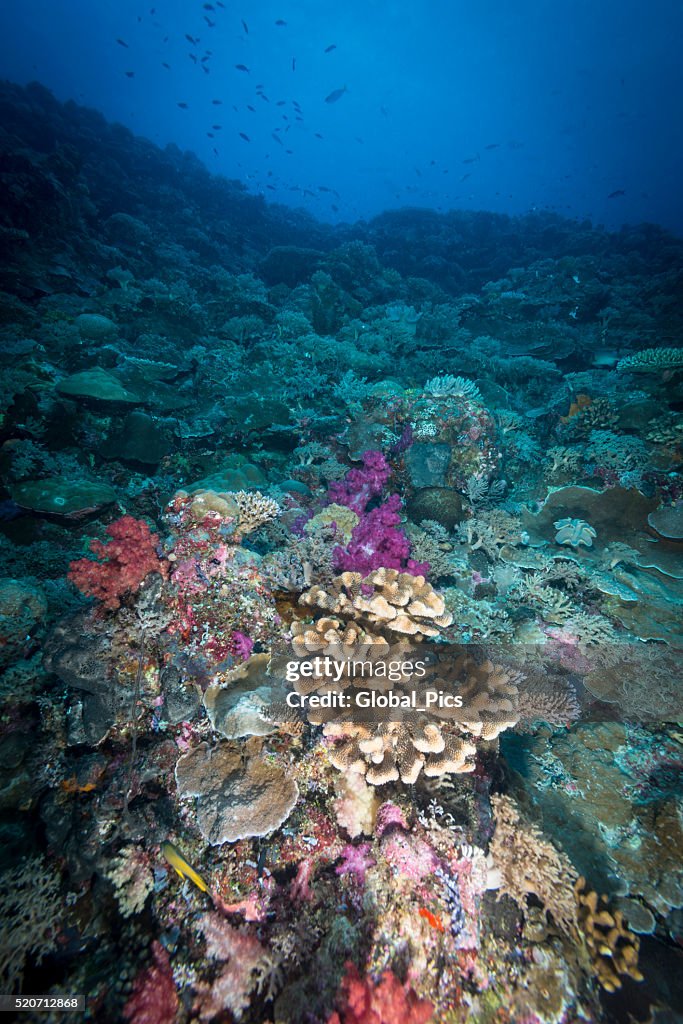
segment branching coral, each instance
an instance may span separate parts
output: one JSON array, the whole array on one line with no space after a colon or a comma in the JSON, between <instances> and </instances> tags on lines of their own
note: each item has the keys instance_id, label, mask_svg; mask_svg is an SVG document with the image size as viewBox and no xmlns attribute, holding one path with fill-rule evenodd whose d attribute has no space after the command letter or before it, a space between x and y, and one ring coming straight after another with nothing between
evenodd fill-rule
<instances>
[{"instance_id":1,"label":"branching coral","mask_svg":"<svg viewBox=\"0 0 683 1024\"><path fill-rule=\"evenodd\" d=\"M450 773L472 772L475 767L473 759L476 752L476 746L464 738L457 730L438 726L427 714L406 715L402 722L383 722L378 725L373 724L331 723L325 727L326 735L339 740L330 750L330 761L338 770L362 772L371 785L380 785L399 780L406 784L413 784L423 770L426 777L435 777Z\"/></svg>"},{"instance_id":2,"label":"branching coral","mask_svg":"<svg viewBox=\"0 0 683 1024\"><path fill-rule=\"evenodd\" d=\"M527 897L532 895L539 899L556 924L572 937L577 934L578 917L573 888L577 874L568 858L552 845L535 825L524 822L511 798L500 795L492 798L496 824L496 829L489 847L495 868L500 872L501 879L500 894L508 894L522 909L526 908Z\"/></svg>"}]
</instances>

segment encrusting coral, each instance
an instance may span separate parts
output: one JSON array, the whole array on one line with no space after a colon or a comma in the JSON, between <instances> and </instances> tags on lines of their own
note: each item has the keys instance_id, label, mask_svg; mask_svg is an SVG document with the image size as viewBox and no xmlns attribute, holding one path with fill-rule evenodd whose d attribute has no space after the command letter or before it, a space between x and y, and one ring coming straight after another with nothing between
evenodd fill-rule
<instances>
[{"instance_id":1,"label":"encrusting coral","mask_svg":"<svg viewBox=\"0 0 683 1024\"><path fill-rule=\"evenodd\" d=\"M241 750L225 741L212 748L206 743L200 743L177 761L175 772L179 795L197 797L197 823L206 840L214 846L246 837L265 835L281 825L288 817L298 798L298 786L280 765L257 756L244 760Z\"/></svg>"}]
</instances>

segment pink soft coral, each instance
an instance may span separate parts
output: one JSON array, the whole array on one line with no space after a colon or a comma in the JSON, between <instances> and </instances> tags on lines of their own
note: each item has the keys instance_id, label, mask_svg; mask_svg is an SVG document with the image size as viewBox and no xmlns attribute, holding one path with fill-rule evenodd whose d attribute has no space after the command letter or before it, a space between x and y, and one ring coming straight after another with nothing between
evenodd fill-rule
<instances>
[{"instance_id":1,"label":"pink soft coral","mask_svg":"<svg viewBox=\"0 0 683 1024\"><path fill-rule=\"evenodd\" d=\"M158 941L153 941L152 946L153 963L139 972L133 983L132 993L123 1010L123 1017L132 1024L171 1024L175 1019L178 1006L178 997L168 954Z\"/></svg>"},{"instance_id":2,"label":"pink soft coral","mask_svg":"<svg viewBox=\"0 0 683 1024\"><path fill-rule=\"evenodd\" d=\"M127 515L112 522L105 530L110 539L105 543L95 539L90 541L90 549L99 561L88 559L80 559L70 563L68 578L84 595L97 598L105 609L116 610L126 594L136 592L147 575L154 571L166 576L167 564L160 559L156 549L156 539L146 522Z\"/></svg>"},{"instance_id":3,"label":"pink soft coral","mask_svg":"<svg viewBox=\"0 0 683 1024\"><path fill-rule=\"evenodd\" d=\"M361 978L355 965L351 962L346 963L346 973L341 985L341 1011L332 1013L326 1024L427 1024L433 1013L433 1006L428 1000L420 999L408 984L403 985L391 971L385 971L377 985L367 978Z\"/></svg>"}]
</instances>

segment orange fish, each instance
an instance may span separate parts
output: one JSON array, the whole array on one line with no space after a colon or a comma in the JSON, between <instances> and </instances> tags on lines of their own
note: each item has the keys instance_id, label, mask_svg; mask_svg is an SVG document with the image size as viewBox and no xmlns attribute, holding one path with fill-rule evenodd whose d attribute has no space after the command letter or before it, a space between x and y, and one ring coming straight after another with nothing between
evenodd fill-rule
<instances>
[{"instance_id":1,"label":"orange fish","mask_svg":"<svg viewBox=\"0 0 683 1024\"><path fill-rule=\"evenodd\" d=\"M419 916L427 920L431 927L442 933L446 930L441 920L426 908L419 908Z\"/></svg>"}]
</instances>

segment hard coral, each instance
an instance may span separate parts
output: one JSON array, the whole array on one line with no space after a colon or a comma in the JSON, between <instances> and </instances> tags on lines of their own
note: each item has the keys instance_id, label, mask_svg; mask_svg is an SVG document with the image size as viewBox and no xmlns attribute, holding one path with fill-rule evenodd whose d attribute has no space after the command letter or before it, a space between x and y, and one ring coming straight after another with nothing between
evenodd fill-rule
<instances>
[{"instance_id":1,"label":"hard coral","mask_svg":"<svg viewBox=\"0 0 683 1024\"><path fill-rule=\"evenodd\" d=\"M622 911L610 911L606 898L593 891L588 891L585 879L580 876L575 885L575 892L578 905L579 922L599 982L606 991L612 992L622 986L622 976L627 976L639 982L644 978L638 969L639 939L625 924Z\"/></svg>"},{"instance_id":2,"label":"hard coral","mask_svg":"<svg viewBox=\"0 0 683 1024\"><path fill-rule=\"evenodd\" d=\"M346 974L342 982L341 995L341 1011L332 1013L326 1024L400 1024L426 1024L432 1017L434 1007L428 1000L419 998L408 984L402 984L391 971L385 971L379 982L375 985L369 978L362 978L353 962L347 962L346 967Z\"/></svg>"},{"instance_id":3,"label":"hard coral","mask_svg":"<svg viewBox=\"0 0 683 1024\"><path fill-rule=\"evenodd\" d=\"M451 625L452 617L445 609L443 598L426 582L423 576L417 576L391 568L379 568L364 577L358 572L344 572L333 581L333 585L327 590L315 585L300 597L301 604L331 612L344 618L369 622L374 627L379 626L392 632L420 637L439 635L439 628Z\"/></svg>"},{"instance_id":4,"label":"hard coral","mask_svg":"<svg viewBox=\"0 0 683 1024\"><path fill-rule=\"evenodd\" d=\"M82 559L71 562L68 578L84 595L98 599L104 608L112 611L118 609L125 594L136 593L149 573L156 572L164 576L167 572L167 563L161 560L157 554L155 538L146 522L127 515L111 523L106 529L110 541L104 543L96 539L90 541L91 552L100 560Z\"/></svg>"},{"instance_id":5,"label":"hard coral","mask_svg":"<svg viewBox=\"0 0 683 1024\"><path fill-rule=\"evenodd\" d=\"M228 743L221 743L212 749L205 743L201 743L179 759L176 765L175 774L180 796L197 796L197 823L205 839L212 845L218 845L248 837L265 835L281 825L288 817L298 798L298 784L276 763L271 763L261 757L253 757L244 762L241 751Z\"/></svg>"}]
</instances>

